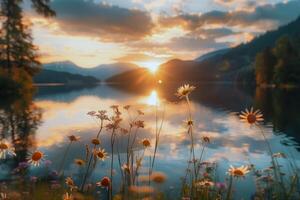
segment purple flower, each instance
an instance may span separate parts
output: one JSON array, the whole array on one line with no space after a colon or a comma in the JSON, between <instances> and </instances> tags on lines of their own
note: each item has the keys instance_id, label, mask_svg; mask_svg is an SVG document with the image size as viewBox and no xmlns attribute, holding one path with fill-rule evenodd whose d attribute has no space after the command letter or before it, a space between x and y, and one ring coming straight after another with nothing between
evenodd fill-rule
<instances>
[{"instance_id":1,"label":"purple flower","mask_svg":"<svg viewBox=\"0 0 300 200\"><path fill-rule=\"evenodd\" d=\"M50 160L45 160L45 162L44 162L46 167L49 167L52 163L52 161Z\"/></svg>"},{"instance_id":2,"label":"purple flower","mask_svg":"<svg viewBox=\"0 0 300 200\"><path fill-rule=\"evenodd\" d=\"M26 162L21 162L18 164L18 168L21 169L27 169L29 166L30 165Z\"/></svg>"},{"instance_id":3,"label":"purple flower","mask_svg":"<svg viewBox=\"0 0 300 200\"><path fill-rule=\"evenodd\" d=\"M217 185L215 186L221 190L227 189L226 188L226 184L222 182L218 182L215 184Z\"/></svg>"},{"instance_id":4,"label":"purple flower","mask_svg":"<svg viewBox=\"0 0 300 200\"><path fill-rule=\"evenodd\" d=\"M55 170L54 170L50 172L49 175L54 178L57 178L58 176L58 172Z\"/></svg>"}]
</instances>

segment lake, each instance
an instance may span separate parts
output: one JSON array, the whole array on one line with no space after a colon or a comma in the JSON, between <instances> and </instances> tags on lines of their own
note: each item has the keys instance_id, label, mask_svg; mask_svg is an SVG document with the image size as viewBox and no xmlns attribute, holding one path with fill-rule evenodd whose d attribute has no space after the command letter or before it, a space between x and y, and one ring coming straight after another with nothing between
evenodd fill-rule
<instances>
[{"instance_id":1,"label":"lake","mask_svg":"<svg viewBox=\"0 0 300 200\"><path fill-rule=\"evenodd\" d=\"M33 98L33 102L22 99L11 102L2 102L0 113L2 125L1 129L1 137L8 141L13 141L17 153L17 157L10 157L1 160L0 180L8 182L14 181L11 175L12 171L17 167L19 162L24 161L28 152L37 149L45 153L47 162L38 167L30 167L29 174L42 180L49 170L58 170L62 162L64 153L69 144L68 135L80 136L80 141L72 144L64 163L64 175L73 177L78 185L82 179L84 171L74 163L74 159L84 159L86 155L85 145L90 144L90 140L96 136L99 129L99 122L87 114L89 111L108 110L108 115L112 113L110 106L115 105L131 105L130 115L122 108L123 123L125 127L129 119L138 116L137 109L145 113L138 117L145 122L145 128L140 130L137 135L137 141L148 137L152 143L150 148L145 150L145 157L140 174L147 173L148 157L153 151L156 127L160 124L163 115L163 124L154 167L154 171L162 172L167 176L166 183L155 187L165 194L166 199L174 199L180 196L182 179L185 175L190 157L190 139L183 121L188 118L188 110L185 101L181 101L174 95L177 88L182 84L174 83L166 86L164 83L152 88L147 88L143 85L127 90L117 85L101 85L93 87L39 86ZM287 157L278 159L282 166L282 170L288 177L291 170L290 161L299 167L300 161L299 146L300 138L299 134L300 126L300 93L296 90L284 91L272 89L247 89L228 84L203 84L195 84L196 88L190 96L192 114L194 121L195 154L198 159L202 151L201 138L206 135L211 140L204 151L203 160L217 163L217 174L218 182L224 182L230 165L236 166L253 164L258 169L264 169L270 167L270 156L264 140L258 128L241 122L237 114L241 111L252 106L261 109L265 119L262 129L274 152L284 153ZM247 175L245 179L239 180L235 187L234 194L236 199L250 199L255 190L255 184L251 175ZM104 176L109 176L110 170L110 158L104 161L98 162L91 176L88 177L87 183L94 183L98 181ZM108 130L101 133L101 147L105 149L111 158L110 135ZM118 181L121 177L117 157L115 155L114 192L118 192L120 186ZM122 164L126 151L126 140L124 136L120 136L117 150L120 154ZM136 145L137 154L142 154L143 150L142 145ZM98 191L93 194L97 199L102 194Z\"/></svg>"}]
</instances>

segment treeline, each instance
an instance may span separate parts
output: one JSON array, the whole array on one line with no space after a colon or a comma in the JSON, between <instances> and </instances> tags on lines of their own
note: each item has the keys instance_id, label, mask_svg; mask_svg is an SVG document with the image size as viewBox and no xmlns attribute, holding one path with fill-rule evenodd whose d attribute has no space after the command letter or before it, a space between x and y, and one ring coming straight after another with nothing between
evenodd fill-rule
<instances>
[{"instance_id":1,"label":"treeline","mask_svg":"<svg viewBox=\"0 0 300 200\"><path fill-rule=\"evenodd\" d=\"M266 48L261 52L257 54L255 61L255 74L256 84L262 86L277 86L281 87L286 86L294 86L300 84L300 35L297 37L284 36L278 39L274 47L272 48Z\"/></svg>"},{"instance_id":2,"label":"treeline","mask_svg":"<svg viewBox=\"0 0 300 200\"><path fill-rule=\"evenodd\" d=\"M99 83L100 81L94 77L90 76L84 76L76 74L72 74L67 72L60 72L49 70L43 69L42 71L35 76L34 77L33 79L35 83L58 83L62 84L79 85L94 85Z\"/></svg>"}]
</instances>

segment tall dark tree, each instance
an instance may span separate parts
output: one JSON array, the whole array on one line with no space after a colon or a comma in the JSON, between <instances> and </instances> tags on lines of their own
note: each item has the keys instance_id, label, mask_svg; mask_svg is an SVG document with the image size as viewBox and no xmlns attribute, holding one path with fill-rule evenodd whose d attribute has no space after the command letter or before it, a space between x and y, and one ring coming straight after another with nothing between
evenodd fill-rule
<instances>
[{"instance_id":1,"label":"tall dark tree","mask_svg":"<svg viewBox=\"0 0 300 200\"><path fill-rule=\"evenodd\" d=\"M274 77L274 81L279 84L299 84L300 82L300 48L298 40L300 39L296 38L290 38L286 36L285 36L281 38L276 42L276 45L273 50L274 54L277 58L277 63L275 67Z\"/></svg>"},{"instance_id":2,"label":"tall dark tree","mask_svg":"<svg viewBox=\"0 0 300 200\"><path fill-rule=\"evenodd\" d=\"M273 55L272 50L271 48L267 48L262 51L262 52L257 54L255 61L255 66L256 82L258 85L265 84L271 84L273 80L274 67L276 63L276 57Z\"/></svg>"},{"instance_id":3,"label":"tall dark tree","mask_svg":"<svg viewBox=\"0 0 300 200\"><path fill-rule=\"evenodd\" d=\"M20 69L26 71L31 77L38 70L40 65L36 51L36 48L33 44L31 34L28 26L24 22L22 14L22 9L21 5L24 0L1 0L1 18L2 24L1 28L0 51L1 67L6 69L7 71L11 73L13 69ZM47 17L55 15L54 11L50 9L49 4L49 0L32 0L32 5L35 10L39 13Z\"/></svg>"}]
</instances>

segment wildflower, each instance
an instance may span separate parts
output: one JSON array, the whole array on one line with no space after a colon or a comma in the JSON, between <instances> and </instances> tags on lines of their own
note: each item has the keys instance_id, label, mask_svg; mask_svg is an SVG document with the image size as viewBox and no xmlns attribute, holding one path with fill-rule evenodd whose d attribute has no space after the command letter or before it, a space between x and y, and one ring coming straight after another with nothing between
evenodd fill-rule
<instances>
[{"instance_id":1,"label":"wildflower","mask_svg":"<svg viewBox=\"0 0 300 200\"><path fill-rule=\"evenodd\" d=\"M71 193L70 195L67 191L63 196L63 200L73 200L73 197Z\"/></svg>"},{"instance_id":2,"label":"wildflower","mask_svg":"<svg viewBox=\"0 0 300 200\"><path fill-rule=\"evenodd\" d=\"M106 153L104 149L99 148L99 150L97 150L94 152L95 156L97 156L100 160L104 161L107 157L108 159L108 154Z\"/></svg>"},{"instance_id":3,"label":"wildflower","mask_svg":"<svg viewBox=\"0 0 300 200\"><path fill-rule=\"evenodd\" d=\"M45 164L46 167L49 167L52 163L52 161L50 160L45 160L44 164Z\"/></svg>"},{"instance_id":4,"label":"wildflower","mask_svg":"<svg viewBox=\"0 0 300 200\"><path fill-rule=\"evenodd\" d=\"M227 173L231 176L238 178L245 177L246 174L249 173L249 169L248 167L243 165L239 167L233 167L231 164L230 168L229 168Z\"/></svg>"},{"instance_id":5,"label":"wildflower","mask_svg":"<svg viewBox=\"0 0 300 200\"><path fill-rule=\"evenodd\" d=\"M110 108L114 109L118 109L119 107L119 105L111 105Z\"/></svg>"},{"instance_id":6,"label":"wildflower","mask_svg":"<svg viewBox=\"0 0 300 200\"><path fill-rule=\"evenodd\" d=\"M109 177L103 177L101 181L96 183L97 186L108 188L110 186L111 182Z\"/></svg>"},{"instance_id":7,"label":"wildflower","mask_svg":"<svg viewBox=\"0 0 300 200\"><path fill-rule=\"evenodd\" d=\"M103 121L104 120L109 120L107 113L106 115L107 111L103 110L101 110L99 111L98 112L95 116L99 119Z\"/></svg>"},{"instance_id":8,"label":"wildflower","mask_svg":"<svg viewBox=\"0 0 300 200\"><path fill-rule=\"evenodd\" d=\"M145 139L142 140L142 143L145 148L150 147L151 144L149 140L145 138Z\"/></svg>"},{"instance_id":9,"label":"wildflower","mask_svg":"<svg viewBox=\"0 0 300 200\"><path fill-rule=\"evenodd\" d=\"M140 115L144 115L144 112L140 111L142 110L137 110L138 114Z\"/></svg>"},{"instance_id":10,"label":"wildflower","mask_svg":"<svg viewBox=\"0 0 300 200\"><path fill-rule=\"evenodd\" d=\"M142 158L138 159L136 159L136 164L137 168L141 167L142 165Z\"/></svg>"},{"instance_id":11,"label":"wildflower","mask_svg":"<svg viewBox=\"0 0 300 200\"><path fill-rule=\"evenodd\" d=\"M203 180L198 182L197 181L196 186L201 187L213 187L214 186L214 182L207 180Z\"/></svg>"},{"instance_id":12,"label":"wildflower","mask_svg":"<svg viewBox=\"0 0 300 200\"><path fill-rule=\"evenodd\" d=\"M91 143L95 145L99 145L100 144L100 140L96 138L95 138L91 140Z\"/></svg>"},{"instance_id":13,"label":"wildflower","mask_svg":"<svg viewBox=\"0 0 300 200\"><path fill-rule=\"evenodd\" d=\"M253 107L251 107L250 112L247 108L244 112L243 110L240 115L239 115L242 122L245 122L251 125L255 124L256 125L260 122L264 121L263 120L263 116L260 111L261 110L257 110L255 111L254 112Z\"/></svg>"},{"instance_id":14,"label":"wildflower","mask_svg":"<svg viewBox=\"0 0 300 200\"><path fill-rule=\"evenodd\" d=\"M144 128L145 127L144 122L145 121L138 120L134 122L134 125L138 128Z\"/></svg>"},{"instance_id":15,"label":"wildflower","mask_svg":"<svg viewBox=\"0 0 300 200\"><path fill-rule=\"evenodd\" d=\"M276 153L275 152L272 156L272 157L277 158L286 158L286 155L284 153L280 152Z\"/></svg>"},{"instance_id":16,"label":"wildflower","mask_svg":"<svg viewBox=\"0 0 300 200\"><path fill-rule=\"evenodd\" d=\"M14 148L10 146L10 144L4 141L1 141L0 144L0 159L5 159L7 155L12 156L16 156L15 151L15 149Z\"/></svg>"},{"instance_id":17,"label":"wildflower","mask_svg":"<svg viewBox=\"0 0 300 200\"><path fill-rule=\"evenodd\" d=\"M67 184L68 188L69 186L71 191L75 189L77 189L77 187L74 182L74 181L71 177L67 177L65 180L66 186Z\"/></svg>"},{"instance_id":18,"label":"wildflower","mask_svg":"<svg viewBox=\"0 0 300 200\"><path fill-rule=\"evenodd\" d=\"M164 173L160 172L153 172L150 178L151 178L152 181L156 183L160 184L166 181L167 177Z\"/></svg>"},{"instance_id":19,"label":"wildflower","mask_svg":"<svg viewBox=\"0 0 300 200\"><path fill-rule=\"evenodd\" d=\"M184 125L187 127L190 127L194 125L194 123L192 119L189 119L184 121Z\"/></svg>"},{"instance_id":20,"label":"wildflower","mask_svg":"<svg viewBox=\"0 0 300 200\"><path fill-rule=\"evenodd\" d=\"M125 110L129 110L131 106L130 105L126 105L123 107Z\"/></svg>"},{"instance_id":21,"label":"wildflower","mask_svg":"<svg viewBox=\"0 0 300 200\"><path fill-rule=\"evenodd\" d=\"M94 111L90 111L86 114L88 115L93 116L95 116L96 112Z\"/></svg>"},{"instance_id":22,"label":"wildflower","mask_svg":"<svg viewBox=\"0 0 300 200\"><path fill-rule=\"evenodd\" d=\"M110 123L106 125L106 129L109 130L113 129L114 130L119 128L120 122L122 121L122 117L121 119L118 115L116 116L111 117L111 123Z\"/></svg>"},{"instance_id":23,"label":"wildflower","mask_svg":"<svg viewBox=\"0 0 300 200\"><path fill-rule=\"evenodd\" d=\"M221 190L225 190L226 188L226 184L221 182L218 182L215 184L217 188Z\"/></svg>"},{"instance_id":24,"label":"wildflower","mask_svg":"<svg viewBox=\"0 0 300 200\"><path fill-rule=\"evenodd\" d=\"M39 166L42 161L44 161L44 157L45 157L44 153L40 151L36 151L34 152L30 154L29 153L28 159L28 163L32 164L34 166Z\"/></svg>"},{"instance_id":25,"label":"wildflower","mask_svg":"<svg viewBox=\"0 0 300 200\"><path fill-rule=\"evenodd\" d=\"M193 86L188 85L190 84L185 84L185 85L178 88L177 91L176 96L178 96L180 98L186 97L196 88Z\"/></svg>"},{"instance_id":26,"label":"wildflower","mask_svg":"<svg viewBox=\"0 0 300 200\"><path fill-rule=\"evenodd\" d=\"M74 186L75 185L73 179L71 177L67 177L65 180L65 183L69 186Z\"/></svg>"},{"instance_id":27,"label":"wildflower","mask_svg":"<svg viewBox=\"0 0 300 200\"><path fill-rule=\"evenodd\" d=\"M211 141L209 137L207 136L203 136L202 139L203 142L206 143L210 143Z\"/></svg>"},{"instance_id":28,"label":"wildflower","mask_svg":"<svg viewBox=\"0 0 300 200\"><path fill-rule=\"evenodd\" d=\"M121 167L124 172L130 173L130 169L128 165L127 164L123 164L122 167Z\"/></svg>"},{"instance_id":29,"label":"wildflower","mask_svg":"<svg viewBox=\"0 0 300 200\"><path fill-rule=\"evenodd\" d=\"M58 176L58 172L56 170L52 170L49 174L52 178L57 178Z\"/></svg>"},{"instance_id":30,"label":"wildflower","mask_svg":"<svg viewBox=\"0 0 300 200\"><path fill-rule=\"evenodd\" d=\"M74 162L76 164L79 166L83 166L85 163L85 161L81 159L75 159Z\"/></svg>"},{"instance_id":31,"label":"wildflower","mask_svg":"<svg viewBox=\"0 0 300 200\"><path fill-rule=\"evenodd\" d=\"M125 135L129 132L128 129L122 128L120 128L120 132L124 135Z\"/></svg>"},{"instance_id":32,"label":"wildflower","mask_svg":"<svg viewBox=\"0 0 300 200\"><path fill-rule=\"evenodd\" d=\"M79 136L72 135L68 136L68 137L70 141L70 142L74 142L79 141L80 137Z\"/></svg>"}]
</instances>

